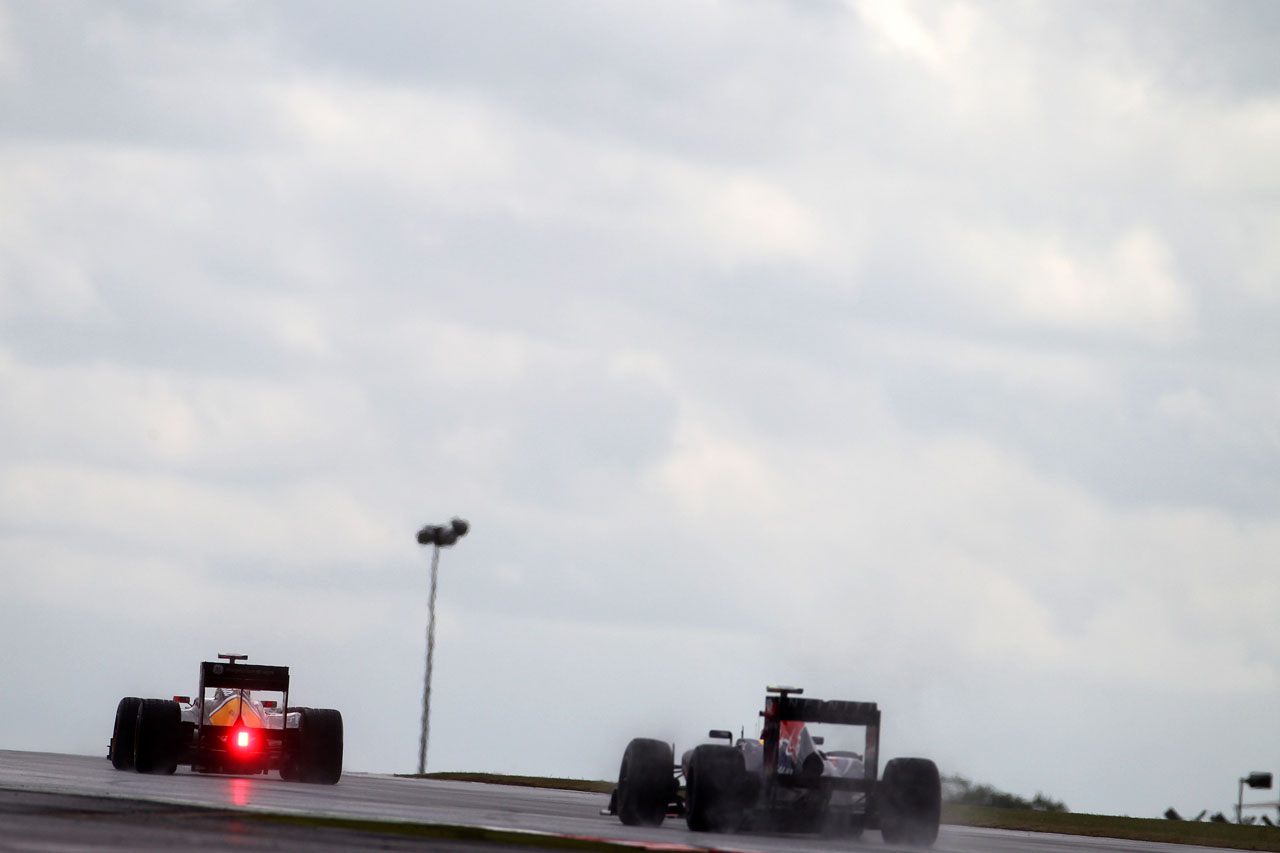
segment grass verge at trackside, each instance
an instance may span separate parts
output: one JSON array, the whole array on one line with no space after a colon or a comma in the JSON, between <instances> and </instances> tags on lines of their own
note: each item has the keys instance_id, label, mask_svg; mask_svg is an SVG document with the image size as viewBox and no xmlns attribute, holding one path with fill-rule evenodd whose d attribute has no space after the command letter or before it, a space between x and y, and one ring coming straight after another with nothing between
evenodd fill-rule
<instances>
[{"instance_id":1,"label":"grass verge at trackside","mask_svg":"<svg viewBox=\"0 0 1280 853\"><path fill-rule=\"evenodd\" d=\"M1035 832L1043 832L1184 844L1235 849L1280 852L1280 829L1260 826L1092 815L970 806L946 805L942 821L949 824ZM402 774L410 777L562 789L607 794L615 787L615 782L544 777L511 776L483 773L429 773L422 777L412 774Z\"/></svg>"},{"instance_id":2,"label":"grass verge at trackside","mask_svg":"<svg viewBox=\"0 0 1280 853\"><path fill-rule=\"evenodd\" d=\"M616 787L616 782L545 777L516 776L486 773L454 772L441 772L422 774L395 774L408 778L422 778L452 781L473 782L578 791L608 794Z\"/></svg>"},{"instance_id":3,"label":"grass verge at trackside","mask_svg":"<svg viewBox=\"0 0 1280 853\"><path fill-rule=\"evenodd\" d=\"M1271 827L1207 822L1177 821L1123 817L947 805L943 813L943 823L1024 831L1044 832L1185 844L1236 849L1266 851L1280 851L1280 829Z\"/></svg>"}]
</instances>

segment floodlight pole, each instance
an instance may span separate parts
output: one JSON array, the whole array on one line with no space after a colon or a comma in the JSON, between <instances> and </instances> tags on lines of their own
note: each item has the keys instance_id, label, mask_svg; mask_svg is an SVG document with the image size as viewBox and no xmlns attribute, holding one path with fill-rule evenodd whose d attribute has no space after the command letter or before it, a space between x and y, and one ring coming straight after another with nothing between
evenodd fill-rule
<instances>
[{"instance_id":1,"label":"floodlight pole","mask_svg":"<svg viewBox=\"0 0 1280 853\"><path fill-rule=\"evenodd\" d=\"M416 538L420 545L433 544L428 605L427 644L423 694L423 703L417 771L419 775L425 774L426 756L429 733L429 709L433 663L435 624L435 608L437 593L438 568L440 549L452 545L469 530L469 523L459 518L454 518L449 525L428 525L419 530Z\"/></svg>"},{"instance_id":2,"label":"floodlight pole","mask_svg":"<svg viewBox=\"0 0 1280 853\"><path fill-rule=\"evenodd\" d=\"M435 631L435 608L437 588L438 565L440 548L437 544L433 549L430 576L430 586L428 606L427 644L419 750L417 774L425 773L426 754L429 732L429 710Z\"/></svg>"},{"instance_id":3,"label":"floodlight pole","mask_svg":"<svg viewBox=\"0 0 1280 853\"><path fill-rule=\"evenodd\" d=\"M1247 776L1239 779L1238 790L1238 799L1236 810L1237 824L1242 823L1243 797L1243 791L1244 787L1269 789L1272 785L1273 778L1271 773L1254 771Z\"/></svg>"}]
</instances>

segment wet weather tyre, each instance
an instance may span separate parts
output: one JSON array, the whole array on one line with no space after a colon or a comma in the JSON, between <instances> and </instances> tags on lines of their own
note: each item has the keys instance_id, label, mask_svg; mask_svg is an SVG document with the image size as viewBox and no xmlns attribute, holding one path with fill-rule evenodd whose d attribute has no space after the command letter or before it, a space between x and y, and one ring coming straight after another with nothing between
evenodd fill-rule
<instances>
[{"instance_id":1,"label":"wet weather tyre","mask_svg":"<svg viewBox=\"0 0 1280 853\"><path fill-rule=\"evenodd\" d=\"M134 741L138 712L143 699L136 697L125 697L118 702L109 750L109 757L114 768L118 770L128 770L133 768L134 756Z\"/></svg>"},{"instance_id":2,"label":"wet weather tyre","mask_svg":"<svg viewBox=\"0 0 1280 853\"><path fill-rule=\"evenodd\" d=\"M744 806L742 794L746 780L745 762L742 752L734 747L714 744L704 744L696 747L689 760L686 773L687 825L693 831L732 832L739 828L743 819Z\"/></svg>"},{"instance_id":3,"label":"wet weather tyre","mask_svg":"<svg viewBox=\"0 0 1280 853\"><path fill-rule=\"evenodd\" d=\"M303 710L299 722L298 779L303 782L318 784L336 784L341 776L343 757L343 722L340 712L330 709L308 709Z\"/></svg>"},{"instance_id":4,"label":"wet weather tyre","mask_svg":"<svg viewBox=\"0 0 1280 853\"><path fill-rule=\"evenodd\" d=\"M180 745L181 723L181 712L177 701L154 699L144 699L139 705L134 736L134 769L142 773L170 774L175 773Z\"/></svg>"},{"instance_id":5,"label":"wet weather tyre","mask_svg":"<svg viewBox=\"0 0 1280 853\"><path fill-rule=\"evenodd\" d=\"M616 797L617 813L622 823L629 826L658 826L662 824L675 788L673 753L670 745L660 740L636 737L627 745L620 767Z\"/></svg>"},{"instance_id":6,"label":"wet weather tyre","mask_svg":"<svg viewBox=\"0 0 1280 853\"><path fill-rule=\"evenodd\" d=\"M877 805L882 836L887 843L931 846L936 841L940 821L941 801L941 788L939 772L933 761L921 758L896 758L887 763L880 785Z\"/></svg>"}]
</instances>

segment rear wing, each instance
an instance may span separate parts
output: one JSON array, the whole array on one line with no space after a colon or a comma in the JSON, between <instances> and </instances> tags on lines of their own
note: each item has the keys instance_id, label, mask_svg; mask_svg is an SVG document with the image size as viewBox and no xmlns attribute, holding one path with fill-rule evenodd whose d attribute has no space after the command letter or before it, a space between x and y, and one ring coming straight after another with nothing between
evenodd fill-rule
<instances>
[{"instance_id":1,"label":"rear wing","mask_svg":"<svg viewBox=\"0 0 1280 853\"><path fill-rule=\"evenodd\" d=\"M779 742L781 723L785 721L856 726L865 726L865 749L863 759L866 777L856 783L856 790L868 789L878 777L879 743L881 713L876 703L839 700L820 700L800 697L801 689L789 687L770 687L765 700L765 707L761 714L764 719L762 735L765 753L764 764L769 777L785 784L803 784L798 780L783 780L777 776Z\"/></svg>"},{"instance_id":2,"label":"rear wing","mask_svg":"<svg viewBox=\"0 0 1280 853\"><path fill-rule=\"evenodd\" d=\"M280 692L284 694L284 700L281 707L287 711L288 705L289 675L288 667L239 663L248 656L233 654L220 654L221 662L205 661L201 663L200 676L200 697L201 709L197 723L197 742L204 743L208 712L204 705L207 689L221 688L239 690ZM269 741L273 736L268 729L266 735ZM283 737L283 725L277 737Z\"/></svg>"},{"instance_id":3,"label":"rear wing","mask_svg":"<svg viewBox=\"0 0 1280 853\"><path fill-rule=\"evenodd\" d=\"M877 703L834 700L809 699L783 695L776 699L769 697L766 701L766 716L770 716L768 709L770 704L776 702L777 706L774 716L781 721L795 721L843 725L857 725L861 726L878 725L881 718Z\"/></svg>"},{"instance_id":4,"label":"rear wing","mask_svg":"<svg viewBox=\"0 0 1280 853\"><path fill-rule=\"evenodd\" d=\"M288 692L289 684L289 671L287 666L275 666L212 662L205 661L201 665L201 696L205 688L224 688L263 691Z\"/></svg>"}]
</instances>

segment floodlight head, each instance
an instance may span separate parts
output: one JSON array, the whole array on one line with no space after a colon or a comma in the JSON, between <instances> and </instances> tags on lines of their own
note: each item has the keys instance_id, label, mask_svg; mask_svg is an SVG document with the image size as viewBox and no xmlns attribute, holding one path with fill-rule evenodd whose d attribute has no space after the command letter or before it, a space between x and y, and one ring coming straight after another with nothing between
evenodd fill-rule
<instances>
[{"instance_id":1,"label":"floodlight head","mask_svg":"<svg viewBox=\"0 0 1280 853\"><path fill-rule=\"evenodd\" d=\"M1253 772L1242 781L1251 788L1269 789L1272 785L1272 774L1268 772Z\"/></svg>"},{"instance_id":2,"label":"floodlight head","mask_svg":"<svg viewBox=\"0 0 1280 853\"><path fill-rule=\"evenodd\" d=\"M469 524L465 519L455 518L447 526L439 525L426 525L417 532L417 542L421 545L434 545L438 547L447 547L455 544L458 539L469 531Z\"/></svg>"}]
</instances>

